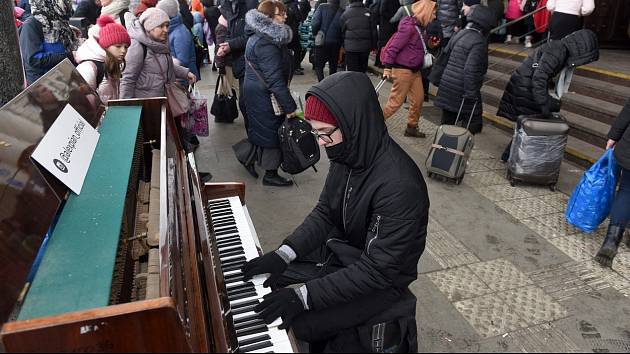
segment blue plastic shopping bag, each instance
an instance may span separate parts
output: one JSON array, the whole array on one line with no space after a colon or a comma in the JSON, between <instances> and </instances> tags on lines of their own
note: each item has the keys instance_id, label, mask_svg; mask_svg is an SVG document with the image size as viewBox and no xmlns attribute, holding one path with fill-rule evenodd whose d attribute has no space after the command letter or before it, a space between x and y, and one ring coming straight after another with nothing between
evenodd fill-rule
<instances>
[{"instance_id":1,"label":"blue plastic shopping bag","mask_svg":"<svg viewBox=\"0 0 630 354\"><path fill-rule=\"evenodd\" d=\"M569 223L586 232L590 233L596 230L609 215L614 201L620 169L616 162L613 154L614 150L610 148L595 165L593 165L584 175L581 181L575 190L569 202L566 214L566 218Z\"/></svg>"}]
</instances>

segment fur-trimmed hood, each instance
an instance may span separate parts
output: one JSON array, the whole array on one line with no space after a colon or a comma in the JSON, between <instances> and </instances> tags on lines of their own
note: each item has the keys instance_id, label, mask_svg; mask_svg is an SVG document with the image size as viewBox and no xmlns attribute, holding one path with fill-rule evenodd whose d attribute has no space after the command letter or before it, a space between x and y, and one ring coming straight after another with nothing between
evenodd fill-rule
<instances>
[{"instance_id":1,"label":"fur-trimmed hood","mask_svg":"<svg viewBox=\"0 0 630 354\"><path fill-rule=\"evenodd\" d=\"M288 44L292 41L293 33L290 27L286 25L274 23L272 19L255 9L252 9L246 15L246 23L252 31L262 36L279 46Z\"/></svg>"}]
</instances>

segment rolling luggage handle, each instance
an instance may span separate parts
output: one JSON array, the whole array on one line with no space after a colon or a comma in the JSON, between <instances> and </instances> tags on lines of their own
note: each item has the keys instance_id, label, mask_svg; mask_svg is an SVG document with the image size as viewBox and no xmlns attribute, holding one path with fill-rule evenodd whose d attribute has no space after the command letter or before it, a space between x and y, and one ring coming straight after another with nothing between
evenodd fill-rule
<instances>
[{"instance_id":1,"label":"rolling luggage handle","mask_svg":"<svg viewBox=\"0 0 630 354\"><path fill-rule=\"evenodd\" d=\"M471 111L471 113L468 124L466 128L468 130L469 130L476 107L478 101L476 99L473 107ZM466 99L464 98L463 97L456 120L454 124L456 126L459 121L463 108L464 104Z\"/></svg>"},{"instance_id":2,"label":"rolling luggage handle","mask_svg":"<svg viewBox=\"0 0 630 354\"><path fill-rule=\"evenodd\" d=\"M379 93L379 92L384 85L387 80L383 79L376 85L375 90L377 94L378 97Z\"/></svg>"}]
</instances>

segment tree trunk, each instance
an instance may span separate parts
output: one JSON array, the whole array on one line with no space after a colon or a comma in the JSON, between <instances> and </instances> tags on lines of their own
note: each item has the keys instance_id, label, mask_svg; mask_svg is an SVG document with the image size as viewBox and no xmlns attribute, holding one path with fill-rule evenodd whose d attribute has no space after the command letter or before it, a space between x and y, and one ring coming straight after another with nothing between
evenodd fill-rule
<instances>
[{"instance_id":1,"label":"tree trunk","mask_svg":"<svg viewBox=\"0 0 630 354\"><path fill-rule=\"evenodd\" d=\"M5 104L19 94L24 88L24 76L20 52L18 36L13 13L14 13L13 4L13 0L0 0L0 48L3 48L0 52L0 107Z\"/></svg>"}]
</instances>

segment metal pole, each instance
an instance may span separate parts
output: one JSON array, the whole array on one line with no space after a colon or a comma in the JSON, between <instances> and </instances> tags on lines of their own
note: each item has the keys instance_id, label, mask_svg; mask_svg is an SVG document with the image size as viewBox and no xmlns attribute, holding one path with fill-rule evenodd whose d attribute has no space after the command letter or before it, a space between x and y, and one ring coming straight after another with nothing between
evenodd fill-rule
<instances>
[{"instance_id":1,"label":"metal pole","mask_svg":"<svg viewBox=\"0 0 630 354\"><path fill-rule=\"evenodd\" d=\"M0 0L0 48L3 48L0 52L0 107L5 104L19 94L24 88L24 77L17 30L14 18L14 4L13 0Z\"/></svg>"}]
</instances>

